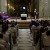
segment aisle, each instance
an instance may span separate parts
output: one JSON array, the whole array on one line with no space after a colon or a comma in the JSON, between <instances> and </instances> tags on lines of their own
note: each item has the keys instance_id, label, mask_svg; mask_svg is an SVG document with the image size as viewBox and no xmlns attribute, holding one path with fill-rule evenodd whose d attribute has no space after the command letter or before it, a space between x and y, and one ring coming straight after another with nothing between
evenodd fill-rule
<instances>
[{"instance_id":1,"label":"aisle","mask_svg":"<svg viewBox=\"0 0 50 50\"><path fill-rule=\"evenodd\" d=\"M19 29L19 35L17 39L17 47L14 47L14 50L35 50L33 48L32 42L33 43L32 37L30 33L30 30L28 29ZM15 49L15 48L16 48L17 49Z\"/></svg>"},{"instance_id":2,"label":"aisle","mask_svg":"<svg viewBox=\"0 0 50 50\"><path fill-rule=\"evenodd\" d=\"M21 50L19 49L26 50L32 50L33 49L32 46L32 38L30 34L30 30L28 29L20 29L19 32L18 41L18 45L17 50Z\"/></svg>"}]
</instances>

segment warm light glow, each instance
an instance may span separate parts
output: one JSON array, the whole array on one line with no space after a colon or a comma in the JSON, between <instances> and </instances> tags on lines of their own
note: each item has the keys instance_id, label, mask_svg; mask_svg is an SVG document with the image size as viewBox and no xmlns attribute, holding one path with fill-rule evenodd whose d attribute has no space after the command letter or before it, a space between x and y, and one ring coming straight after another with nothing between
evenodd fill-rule
<instances>
[{"instance_id":1,"label":"warm light glow","mask_svg":"<svg viewBox=\"0 0 50 50\"><path fill-rule=\"evenodd\" d=\"M12 9L15 10L15 8Z\"/></svg>"},{"instance_id":2,"label":"warm light glow","mask_svg":"<svg viewBox=\"0 0 50 50\"><path fill-rule=\"evenodd\" d=\"M10 6L10 4L7 5Z\"/></svg>"},{"instance_id":3,"label":"warm light glow","mask_svg":"<svg viewBox=\"0 0 50 50\"><path fill-rule=\"evenodd\" d=\"M9 4L8 3L8 8L11 9L15 10L15 8Z\"/></svg>"},{"instance_id":4,"label":"warm light glow","mask_svg":"<svg viewBox=\"0 0 50 50\"><path fill-rule=\"evenodd\" d=\"M9 8L14 8L12 6Z\"/></svg>"},{"instance_id":5,"label":"warm light glow","mask_svg":"<svg viewBox=\"0 0 50 50\"><path fill-rule=\"evenodd\" d=\"M10 5L10 9L16 10L15 9L15 8L11 6Z\"/></svg>"},{"instance_id":6,"label":"warm light glow","mask_svg":"<svg viewBox=\"0 0 50 50\"><path fill-rule=\"evenodd\" d=\"M12 6L9 6L9 10L10 8Z\"/></svg>"},{"instance_id":7,"label":"warm light glow","mask_svg":"<svg viewBox=\"0 0 50 50\"><path fill-rule=\"evenodd\" d=\"M8 6L9 10L11 7L11 5L9 3Z\"/></svg>"},{"instance_id":8,"label":"warm light glow","mask_svg":"<svg viewBox=\"0 0 50 50\"><path fill-rule=\"evenodd\" d=\"M5 7L6 6L10 7L10 4L7 5L7 3L5 3Z\"/></svg>"}]
</instances>

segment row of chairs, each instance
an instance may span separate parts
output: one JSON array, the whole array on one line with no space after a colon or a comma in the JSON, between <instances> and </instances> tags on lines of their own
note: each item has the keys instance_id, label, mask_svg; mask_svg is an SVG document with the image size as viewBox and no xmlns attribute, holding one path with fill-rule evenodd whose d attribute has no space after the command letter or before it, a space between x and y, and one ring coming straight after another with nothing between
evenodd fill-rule
<instances>
[{"instance_id":1,"label":"row of chairs","mask_svg":"<svg viewBox=\"0 0 50 50\"><path fill-rule=\"evenodd\" d=\"M50 32L47 31L50 31L50 26L47 26L46 22L44 27L44 25L40 25L39 22L36 21L37 23L34 22L33 26L32 24L31 27L30 31L31 29L31 33L33 36L33 45L36 46L39 41L39 47L38 45L39 49L36 50L42 50L44 47L44 50L50 50L50 38L49 40L50 36L50 35L48 36L46 35L50 33ZM47 34L45 33L48 32ZM43 24L44 24L44 23L43 22Z\"/></svg>"},{"instance_id":2,"label":"row of chairs","mask_svg":"<svg viewBox=\"0 0 50 50\"><path fill-rule=\"evenodd\" d=\"M16 40L18 35L18 25L17 25L13 27L9 27L8 30L4 33L0 33L0 50L12 50L13 46L13 44L16 44Z\"/></svg>"},{"instance_id":3,"label":"row of chairs","mask_svg":"<svg viewBox=\"0 0 50 50\"><path fill-rule=\"evenodd\" d=\"M42 40L44 47L45 50L50 50L50 30L47 31L46 31L43 33L42 34L41 38L42 36Z\"/></svg>"}]
</instances>

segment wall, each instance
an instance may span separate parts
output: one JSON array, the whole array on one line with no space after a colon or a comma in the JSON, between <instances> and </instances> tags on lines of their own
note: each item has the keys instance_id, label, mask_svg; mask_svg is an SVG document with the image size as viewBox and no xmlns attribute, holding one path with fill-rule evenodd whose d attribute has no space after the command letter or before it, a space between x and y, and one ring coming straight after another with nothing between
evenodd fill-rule
<instances>
[{"instance_id":1,"label":"wall","mask_svg":"<svg viewBox=\"0 0 50 50\"><path fill-rule=\"evenodd\" d=\"M39 0L31 0L31 10L33 13L35 8L36 8L38 13L39 11Z\"/></svg>"},{"instance_id":2,"label":"wall","mask_svg":"<svg viewBox=\"0 0 50 50\"><path fill-rule=\"evenodd\" d=\"M50 0L39 0L39 17L43 19L49 19L50 17Z\"/></svg>"},{"instance_id":3,"label":"wall","mask_svg":"<svg viewBox=\"0 0 50 50\"><path fill-rule=\"evenodd\" d=\"M35 7L37 10L38 13L39 11L39 0L35 0Z\"/></svg>"},{"instance_id":4,"label":"wall","mask_svg":"<svg viewBox=\"0 0 50 50\"><path fill-rule=\"evenodd\" d=\"M0 1L0 11L1 9L1 0Z\"/></svg>"},{"instance_id":5,"label":"wall","mask_svg":"<svg viewBox=\"0 0 50 50\"><path fill-rule=\"evenodd\" d=\"M48 0L48 11L49 15L48 15L50 19L50 0Z\"/></svg>"},{"instance_id":6,"label":"wall","mask_svg":"<svg viewBox=\"0 0 50 50\"><path fill-rule=\"evenodd\" d=\"M7 3L7 0L1 0L1 4L0 2L1 6L1 11L3 12L7 12L7 5L6 7Z\"/></svg>"}]
</instances>

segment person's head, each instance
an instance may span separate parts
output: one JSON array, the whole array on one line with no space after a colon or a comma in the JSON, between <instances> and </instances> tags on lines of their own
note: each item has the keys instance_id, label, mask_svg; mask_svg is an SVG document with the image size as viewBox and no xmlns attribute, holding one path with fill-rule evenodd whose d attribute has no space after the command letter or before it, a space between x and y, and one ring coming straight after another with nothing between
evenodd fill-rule
<instances>
[{"instance_id":1,"label":"person's head","mask_svg":"<svg viewBox=\"0 0 50 50\"><path fill-rule=\"evenodd\" d=\"M48 32L48 28L47 27L44 28L46 32L47 30Z\"/></svg>"},{"instance_id":2,"label":"person's head","mask_svg":"<svg viewBox=\"0 0 50 50\"><path fill-rule=\"evenodd\" d=\"M36 21L35 26L39 26L39 22L38 24Z\"/></svg>"},{"instance_id":3,"label":"person's head","mask_svg":"<svg viewBox=\"0 0 50 50\"><path fill-rule=\"evenodd\" d=\"M9 22L8 19L7 22Z\"/></svg>"},{"instance_id":4,"label":"person's head","mask_svg":"<svg viewBox=\"0 0 50 50\"><path fill-rule=\"evenodd\" d=\"M48 21L46 19L44 22L45 26L47 26L48 25Z\"/></svg>"},{"instance_id":5,"label":"person's head","mask_svg":"<svg viewBox=\"0 0 50 50\"><path fill-rule=\"evenodd\" d=\"M15 25L17 25L17 21L16 20Z\"/></svg>"},{"instance_id":6,"label":"person's head","mask_svg":"<svg viewBox=\"0 0 50 50\"><path fill-rule=\"evenodd\" d=\"M3 36L3 35L4 34L0 33L0 37L2 40Z\"/></svg>"},{"instance_id":7,"label":"person's head","mask_svg":"<svg viewBox=\"0 0 50 50\"><path fill-rule=\"evenodd\" d=\"M47 24L45 23L42 25L45 27L47 27Z\"/></svg>"},{"instance_id":8,"label":"person's head","mask_svg":"<svg viewBox=\"0 0 50 50\"><path fill-rule=\"evenodd\" d=\"M31 23L34 24L36 22L32 20Z\"/></svg>"},{"instance_id":9,"label":"person's head","mask_svg":"<svg viewBox=\"0 0 50 50\"><path fill-rule=\"evenodd\" d=\"M49 29L46 33L47 36L50 36L50 31Z\"/></svg>"},{"instance_id":10,"label":"person's head","mask_svg":"<svg viewBox=\"0 0 50 50\"><path fill-rule=\"evenodd\" d=\"M50 22L48 22L48 26L50 26Z\"/></svg>"},{"instance_id":11,"label":"person's head","mask_svg":"<svg viewBox=\"0 0 50 50\"><path fill-rule=\"evenodd\" d=\"M34 11L36 12L37 11L35 7Z\"/></svg>"},{"instance_id":12,"label":"person's head","mask_svg":"<svg viewBox=\"0 0 50 50\"><path fill-rule=\"evenodd\" d=\"M11 27L14 27L14 24L11 24Z\"/></svg>"}]
</instances>

